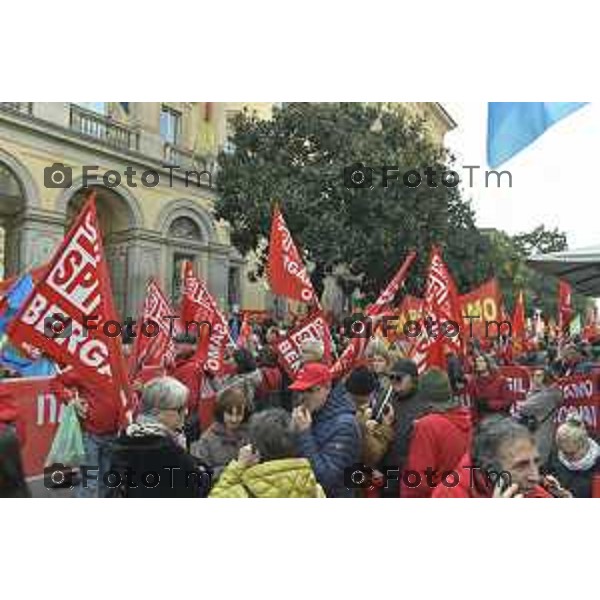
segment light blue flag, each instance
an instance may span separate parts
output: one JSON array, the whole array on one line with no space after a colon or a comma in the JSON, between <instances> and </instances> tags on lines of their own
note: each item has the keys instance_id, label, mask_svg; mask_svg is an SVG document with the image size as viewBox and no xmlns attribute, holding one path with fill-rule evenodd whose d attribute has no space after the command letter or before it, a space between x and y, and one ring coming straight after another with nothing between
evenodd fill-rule
<instances>
[{"instance_id":1,"label":"light blue flag","mask_svg":"<svg viewBox=\"0 0 600 600\"><path fill-rule=\"evenodd\" d=\"M515 102L497 103L489 102L488 107L488 130L487 149L488 163L492 169L497 167L525 148L545 132L550 126L586 104L585 102Z\"/></svg>"},{"instance_id":2,"label":"light blue flag","mask_svg":"<svg viewBox=\"0 0 600 600\"><path fill-rule=\"evenodd\" d=\"M23 356L7 342L5 335L6 325L13 319L33 288L33 281L30 274L26 274L14 284L6 295L5 301L0 316L0 363L20 373L24 377L55 375L56 370L53 362L45 358L33 360Z\"/></svg>"}]
</instances>

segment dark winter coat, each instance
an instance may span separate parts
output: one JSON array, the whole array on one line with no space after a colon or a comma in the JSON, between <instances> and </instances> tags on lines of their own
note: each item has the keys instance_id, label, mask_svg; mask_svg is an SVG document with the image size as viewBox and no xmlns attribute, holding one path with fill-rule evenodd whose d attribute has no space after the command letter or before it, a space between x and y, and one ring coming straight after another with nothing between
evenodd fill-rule
<instances>
[{"instance_id":1,"label":"dark winter coat","mask_svg":"<svg viewBox=\"0 0 600 600\"><path fill-rule=\"evenodd\" d=\"M110 495L142 498L155 497L169 498L176 497L206 497L210 488L210 478L195 459L176 443L170 436L160 435L149 435L141 437L130 437L124 434L117 439L113 448L111 463L111 469L119 473L123 482L131 483L128 485L112 489ZM158 474L158 483L155 475L146 475L152 472ZM130 475L126 475L127 469L131 470Z\"/></svg>"},{"instance_id":2,"label":"dark winter coat","mask_svg":"<svg viewBox=\"0 0 600 600\"><path fill-rule=\"evenodd\" d=\"M309 459L317 480L324 489L327 497L352 497L354 490L349 490L344 484L344 470L358 462L361 450L361 438L359 425L355 413L355 408L342 383L338 384L331 392L324 406L313 414L312 426L306 431L300 433L298 441L299 455Z\"/></svg>"}]
</instances>

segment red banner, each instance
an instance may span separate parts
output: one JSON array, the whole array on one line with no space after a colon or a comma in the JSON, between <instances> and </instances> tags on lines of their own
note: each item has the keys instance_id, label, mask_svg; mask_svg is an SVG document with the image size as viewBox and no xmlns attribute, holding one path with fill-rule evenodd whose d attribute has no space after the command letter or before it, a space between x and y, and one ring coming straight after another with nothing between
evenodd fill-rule
<instances>
[{"instance_id":1,"label":"red banner","mask_svg":"<svg viewBox=\"0 0 600 600\"><path fill-rule=\"evenodd\" d=\"M269 245L268 277L270 286L273 293L295 300L309 303L315 300L315 293L305 266L280 211L277 205L274 210Z\"/></svg>"},{"instance_id":2,"label":"red banner","mask_svg":"<svg viewBox=\"0 0 600 600\"><path fill-rule=\"evenodd\" d=\"M561 423L565 421L568 414L573 411L577 412L587 426L589 432L596 436L600 434L600 373L596 372L589 375L576 375L559 379L556 384L563 392L563 402L556 413L555 423ZM535 369L508 366L500 367L500 371L507 379L509 389L512 395L516 407L520 401L524 400L530 387L530 381L531 375Z\"/></svg>"},{"instance_id":3,"label":"red banner","mask_svg":"<svg viewBox=\"0 0 600 600\"><path fill-rule=\"evenodd\" d=\"M498 283L496 279L492 279L481 286L459 297L460 311L462 316L467 315L474 318L464 318L462 324L463 332L463 337L467 338L474 337L482 339L492 336L495 337L498 335L497 326L489 325L486 333L486 323L502 321L503 316L502 305L502 298ZM508 333L508 326L502 327L502 333Z\"/></svg>"},{"instance_id":4,"label":"red banner","mask_svg":"<svg viewBox=\"0 0 600 600\"><path fill-rule=\"evenodd\" d=\"M44 464L62 415L63 405L50 391L50 383L53 378L42 377L40 378L6 379L2 380L2 394L12 396L14 404L16 405L25 428L25 445L21 448L24 470L27 477L43 474Z\"/></svg>"},{"instance_id":5,"label":"red banner","mask_svg":"<svg viewBox=\"0 0 600 600\"><path fill-rule=\"evenodd\" d=\"M315 312L309 316L287 334L287 336L275 342L274 348L279 358L280 363L284 368L290 377L294 378L301 365L301 349L302 343L306 340L316 340L322 342L324 346L324 362L330 365L331 359L331 341L329 327L322 312Z\"/></svg>"},{"instance_id":6,"label":"red banner","mask_svg":"<svg viewBox=\"0 0 600 600\"><path fill-rule=\"evenodd\" d=\"M56 362L72 366L83 387L97 388L99 392L119 403L123 413L128 409L128 384L119 335L113 336L114 330L121 330L112 301L112 295L96 212L93 193L86 203L75 223L48 264L48 270L35 286L27 300L6 329L13 344L26 350L32 346L39 349ZM51 326L53 322L63 324L62 333L55 335Z\"/></svg>"}]
</instances>

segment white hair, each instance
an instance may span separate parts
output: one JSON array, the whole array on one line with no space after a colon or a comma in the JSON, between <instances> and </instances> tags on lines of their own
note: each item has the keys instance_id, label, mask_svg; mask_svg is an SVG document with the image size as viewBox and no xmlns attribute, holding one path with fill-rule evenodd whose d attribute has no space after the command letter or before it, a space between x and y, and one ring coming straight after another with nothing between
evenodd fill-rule
<instances>
[{"instance_id":1,"label":"white hair","mask_svg":"<svg viewBox=\"0 0 600 600\"><path fill-rule=\"evenodd\" d=\"M146 383L142 390L142 412L146 414L154 414L166 409L179 409L185 406L187 403L189 392L188 388L178 380L172 377L165 376L155 378Z\"/></svg>"}]
</instances>

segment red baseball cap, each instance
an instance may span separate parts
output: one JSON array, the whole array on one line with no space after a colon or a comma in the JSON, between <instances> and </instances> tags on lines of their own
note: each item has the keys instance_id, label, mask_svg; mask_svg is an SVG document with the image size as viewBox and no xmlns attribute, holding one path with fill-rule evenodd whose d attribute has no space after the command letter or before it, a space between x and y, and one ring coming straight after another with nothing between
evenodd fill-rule
<instances>
[{"instance_id":1,"label":"red baseball cap","mask_svg":"<svg viewBox=\"0 0 600 600\"><path fill-rule=\"evenodd\" d=\"M332 378L329 367L327 365L320 363L309 363L300 369L295 380L289 387L289 389L299 391L304 391L313 387L330 382Z\"/></svg>"}]
</instances>

